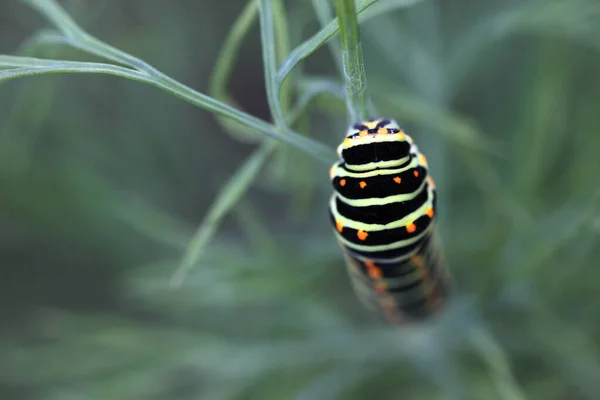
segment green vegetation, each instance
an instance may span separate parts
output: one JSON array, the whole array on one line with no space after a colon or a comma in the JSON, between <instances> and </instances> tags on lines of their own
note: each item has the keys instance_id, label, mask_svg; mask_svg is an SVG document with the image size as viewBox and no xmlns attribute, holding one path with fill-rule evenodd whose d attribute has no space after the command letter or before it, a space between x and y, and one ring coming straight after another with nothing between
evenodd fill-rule
<instances>
[{"instance_id":1,"label":"green vegetation","mask_svg":"<svg viewBox=\"0 0 600 400\"><path fill-rule=\"evenodd\" d=\"M198 2L185 3L134 0L126 2L23 0L3 3L0 7L0 264L0 399L9 399L461 399L596 399L600 392L599 305L595 296L599 282L600 148L600 4L595 0L546 0L487 2L476 0L347 0L300 2L277 0L235 0L224 10ZM328 169L349 121L375 112L399 120L427 155L439 192L439 234L459 292L443 317L424 326L393 329L377 324L354 298L327 216Z\"/></svg>"}]
</instances>

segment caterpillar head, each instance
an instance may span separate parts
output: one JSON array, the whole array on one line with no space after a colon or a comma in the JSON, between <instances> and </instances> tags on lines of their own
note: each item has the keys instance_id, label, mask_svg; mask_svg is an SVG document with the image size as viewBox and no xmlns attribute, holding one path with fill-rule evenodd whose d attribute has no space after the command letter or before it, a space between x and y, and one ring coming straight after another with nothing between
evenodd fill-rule
<instances>
[{"instance_id":1,"label":"caterpillar head","mask_svg":"<svg viewBox=\"0 0 600 400\"><path fill-rule=\"evenodd\" d=\"M411 154L417 153L412 138L403 132L397 122L391 119L385 119L379 118L357 123L350 126L343 142L337 148L338 155L345 161L347 167L357 170L365 170L379 168L385 168L400 165L408 160Z\"/></svg>"}]
</instances>

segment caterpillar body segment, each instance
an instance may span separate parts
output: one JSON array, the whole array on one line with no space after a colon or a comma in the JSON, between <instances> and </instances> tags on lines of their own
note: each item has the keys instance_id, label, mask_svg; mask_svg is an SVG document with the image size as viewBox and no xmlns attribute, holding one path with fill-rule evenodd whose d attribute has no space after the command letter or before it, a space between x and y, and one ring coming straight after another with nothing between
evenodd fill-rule
<instances>
[{"instance_id":1,"label":"caterpillar body segment","mask_svg":"<svg viewBox=\"0 0 600 400\"><path fill-rule=\"evenodd\" d=\"M436 244L435 223L437 196L433 179L429 175L427 159L418 149L412 138L404 132L393 119L373 119L355 124L348 128L346 137L337 149L340 160L331 167L330 176L334 191L329 204L329 215L337 238L343 250L348 273L355 292L364 305L391 323L402 323L429 318L442 308L449 294L449 279L441 252Z\"/></svg>"}]
</instances>

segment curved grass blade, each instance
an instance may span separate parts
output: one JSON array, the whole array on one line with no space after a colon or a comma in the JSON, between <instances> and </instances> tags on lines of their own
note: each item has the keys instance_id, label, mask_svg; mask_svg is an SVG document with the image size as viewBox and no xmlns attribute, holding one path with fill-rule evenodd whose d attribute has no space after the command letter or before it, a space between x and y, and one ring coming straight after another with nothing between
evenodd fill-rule
<instances>
[{"instance_id":1,"label":"curved grass blade","mask_svg":"<svg viewBox=\"0 0 600 400\"><path fill-rule=\"evenodd\" d=\"M51 112L52 104L59 86L59 79L51 79L40 82L28 82L11 101L10 110L0 130L6 134L0 135L1 148L12 146L15 150L11 152L13 156L13 168L22 172L29 170L35 158L34 153L35 146L43 132L41 128ZM46 48L42 49L34 42L30 42L18 48L18 55L33 57L42 53L47 56L54 57L58 55L61 50L54 48ZM18 59L13 62L20 63ZM4 62L8 62L7 58Z\"/></svg>"},{"instance_id":2,"label":"curved grass blade","mask_svg":"<svg viewBox=\"0 0 600 400\"><path fill-rule=\"evenodd\" d=\"M304 77L299 80L300 93L297 100L293 108L290 112L290 120L295 120L304 112L311 102L315 101L318 98L325 95L345 103L344 93L340 85L327 78L309 77Z\"/></svg>"},{"instance_id":3,"label":"curved grass blade","mask_svg":"<svg viewBox=\"0 0 600 400\"><path fill-rule=\"evenodd\" d=\"M226 214L241 198L243 194L259 173L264 164L275 147L275 142L271 141L267 141L251 154L251 155L221 189L219 194L208 211L203 221L195 233L185 253L182 261L172 277L171 284L174 288L180 286L187 273L196 265L206 245L215 232L216 228L222 219Z\"/></svg>"},{"instance_id":4,"label":"curved grass blade","mask_svg":"<svg viewBox=\"0 0 600 400\"><path fill-rule=\"evenodd\" d=\"M336 19L323 28L309 39L305 41L293 50L291 52L285 59L280 66L277 72L277 80L281 84L295 66L302 60L310 55L325 43L339 31L339 25L337 19ZM370 0L364 1L357 7L357 13L361 13L370 6L377 2L379 0Z\"/></svg>"},{"instance_id":5,"label":"curved grass blade","mask_svg":"<svg viewBox=\"0 0 600 400\"><path fill-rule=\"evenodd\" d=\"M339 25L337 19L332 21L318 32L298 46L289 54L280 66L277 75L277 79L280 83L284 81L288 75L297 64L318 49L339 31ZM397 9L411 6L425 0L363 0L358 2L356 8L358 20L360 23L377 16Z\"/></svg>"},{"instance_id":6,"label":"curved grass blade","mask_svg":"<svg viewBox=\"0 0 600 400\"><path fill-rule=\"evenodd\" d=\"M28 67L21 66L0 71L0 81L8 80L23 77L47 74L72 73L84 73L107 74L144 82L148 82L147 78L139 73L128 68L99 63L79 62L62 62L58 61L49 65ZM0 55L0 63L3 57L5 57Z\"/></svg>"},{"instance_id":7,"label":"curved grass blade","mask_svg":"<svg viewBox=\"0 0 600 400\"><path fill-rule=\"evenodd\" d=\"M85 32L55 0L21 0L36 9L56 27L61 31L66 38L73 39L79 48L97 55L104 58L148 73L149 74L162 74L153 67L144 61L120 50L101 41Z\"/></svg>"},{"instance_id":8,"label":"curved grass blade","mask_svg":"<svg viewBox=\"0 0 600 400\"><path fill-rule=\"evenodd\" d=\"M262 49L267 97L271 114L276 125L280 128L285 128L287 125L281 104L280 97L280 87L281 83L276 80L276 69L277 59L274 21L272 5L272 0L259 0L259 16L261 36Z\"/></svg>"},{"instance_id":9,"label":"curved grass blade","mask_svg":"<svg viewBox=\"0 0 600 400\"><path fill-rule=\"evenodd\" d=\"M239 169L215 200L206 218L196 232L182 263L172 279L172 284L179 286L187 272L196 264L204 249L214 234L220 222L227 212L234 207L255 178L269 155L275 147L275 143L266 143ZM263 56L268 94L278 96L279 88L273 78L275 73L277 52L275 46L279 43L281 53L285 51L287 46L286 39L275 40L275 29L278 29L278 36L287 35L285 31L285 23L280 22L276 25L272 22L284 19L284 9L277 9L283 5L275 3L275 7L271 8L270 0L260 1L261 38L263 42ZM284 118L282 106L278 98L270 98L270 104L278 106L281 113L278 118ZM287 121L277 121L287 130ZM274 116L277 112L272 108Z\"/></svg>"},{"instance_id":10,"label":"curved grass blade","mask_svg":"<svg viewBox=\"0 0 600 400\"><path fill-rule=\"evenodd\" d=\"M276 63L273 67L272 73L274 78L276 76L277 67L283 60L290 50L290 35L289 24L285 7L284 0L272 0L272 13L273 17ZM291 106L292 99L291 82L282 82L281 87L278 88L280 105L285 115L288 113ZM274 79L274 83L278 82Z\"/></svg>"},{"instance_id":11,"label":"curved grass blade","mask_svg":"<svg viewBox=\"0 0 600 400\"><path fill-rule=\"evenodd\" d=\"M64 38L59 35L45 35L45 40L69 45L92 54L130 66L139 70L136 74L132 74L127 77L151 84L191 103L214 113L231 119L259 132L288 144L295 146L299 149L328 164L335 160L335 152L330 148L320 143L287 129L282 133L273 125L234 108L202 93L198 92L157 70L145 62L133 56L112 47L91 36L79 28L62 8L53 0L23 0L33 5L49 19L62 31L70 36ZM61 72L85 72L81 70L64 70ZM12 77L26 76L29 72L24 75L16 74Z\"/></svg>"},{"instance_id":12,"label":"curved grass blade","mask_svg":"<svg viewBox=\"0 0 600 400\"><path fill-rule=\"evenodd\" d=\"M282 134L272 125L240 111L192 89L168 77L160 80L155 79L142 72L137 71L124 67L101 63L45 60L34 59L33 64L44 66L22 67L0 70L0 81L23 77L46 74L69 73L92 73L113 75L150 84L185 100L195 105L243 124L269 137L296 147L326 163L332 162L335 158L334 151L315 141L291 131L286 134ZM10 58L10 62L26 66L25 60L14 61L14 56L6 56L0 55L0 63L6 57Z\"/></svg>"},{"instance_id":13,"label":"curved grass blade","mask_svg":"<svg viewBox=\"0 0 600 400\"><path fill-rule=\"evenodd\" d=\"M321 0L312 0L312 4L316 14L319 22L323 29L328 23L334 19L334 15L331 8L329 3ZM340 75L344 74L343 73L342 57L341 52L340 43L336 41L329 41L328 46L334 62Z\"/></svg>"},{"instance_id":14,"label":"curved grass blade","mask_svg":"<svg viewBox=\"0 0 600 400\"><path fill-rule=\"evenodd\" d=\"M211 77L209 81L209 88L208 93L213 97L219 100L227 103L239 109L242 109L229 94L227 88L227 84L234 68L238 52L244 38L256 20L258 15L258 0L250 0L235 21L232 26L225 41L221 47L221 51L215 63ZM243 125L234 122L226 118L217 117L218 122L223 126L224 130L230 133L238 139L247 142L251 142L255 143L261 141L260 137Z\"/></svg>"}]
</instances>

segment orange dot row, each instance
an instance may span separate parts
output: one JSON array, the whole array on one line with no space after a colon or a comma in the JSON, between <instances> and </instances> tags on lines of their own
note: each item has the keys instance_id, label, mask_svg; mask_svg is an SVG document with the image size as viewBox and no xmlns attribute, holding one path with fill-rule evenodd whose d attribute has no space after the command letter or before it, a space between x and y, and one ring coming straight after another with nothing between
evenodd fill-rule
<instances>
[{"instance_id":1,"label":"orange dot row","mask_svg":"<svg viewBox=\"0 0 600 400\"><path fill-rule=\"evenodd\" d=\"M359 230L358 229L357 234L358 239L362 241L366 240L368 236L368 232L367 232L363 230ZM415 222L411 222L405 226L408 233L413 233L415 232L417 227L414 223ZM344 227L341 221L336 221L336 228L338 232L342 233ZM434 214L434 210L431 207L427 209L426 214L429 218L433 218Z\"/></svg>"},{"instance_id":2,"label":"orange dot row","mask_svg":"<svg viewBox=\"0 0 600 400\"><path fill-rule=\"evenodd\" d=\"M359 184L360 188L363 189L367 186L367 183L364 181L360 181ZM340 185L340 186L344 187L345 186L347 182L346 179L341 179L339 183Z\"/></svg>"},{"instance_id":3,"label":"orange dot row","mask_svg":"<svg viewBox=\"0 0 600 400\"><path fill-rule=\"evenodd\" d=\"M393 178L393 181L397 183L398 184L400 184L402 181L401 177L397 176ZM367 186L367 183L364 181L360 181L359 184L360 188L363 189ZM339 182L340 186L344 187L346 184L347 183L346 179L341 179ZM413 173L415 177L419 177L419 172L418 170L414 170Z\"/></svg>"}]
</instances>

